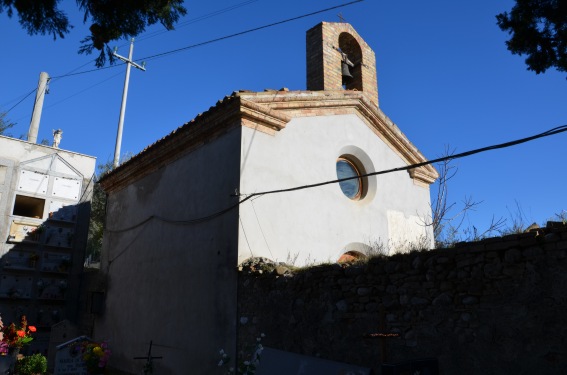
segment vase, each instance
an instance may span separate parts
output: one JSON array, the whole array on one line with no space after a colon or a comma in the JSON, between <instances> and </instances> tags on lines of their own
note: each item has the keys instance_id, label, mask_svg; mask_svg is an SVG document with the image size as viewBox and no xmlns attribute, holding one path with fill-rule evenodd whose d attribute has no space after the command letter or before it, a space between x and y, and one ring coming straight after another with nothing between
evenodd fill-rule
<instances>
[{"instance_id":1,"label":"vase","mask_svg":"<svg viewBox=\"0 0 567 375\"><path fill-rule=\"evenodd\" d=\"M8 353L8 355L13 357L14 361L17 360L21 348L19 347L10 347Z\"/></svg>"},{"instance_id":2,"label":"vase","mask_svg":"<svg viewBox=\"0 0 567 375\"><path fill-rule=\"evenodd\" d=\"M0 375L11 374L13 373L14 367L17 360L19 354L20 348L14 347L9 347L7 355L0 355Z\"/></svg>"},{"instance_id":3,"label":"vase","mask_svg":"<svg viewBox=\"0 0 567 375\"><path fill-rule=\"evenodd\" d=\"M9 374L11 369L13 369L13 365L15 361L13 357L10 355L0 355L0 375Z\"/></svg>"}]
</instances>

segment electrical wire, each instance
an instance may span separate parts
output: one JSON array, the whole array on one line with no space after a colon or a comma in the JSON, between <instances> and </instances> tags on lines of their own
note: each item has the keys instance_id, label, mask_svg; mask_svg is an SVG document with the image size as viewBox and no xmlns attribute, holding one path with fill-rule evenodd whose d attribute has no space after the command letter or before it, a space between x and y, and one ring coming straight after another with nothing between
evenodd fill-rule
<instances>
[{"instance_id":1,"label":"electrical wire","mask_svg":"<svg viewBox=\"0 0 567 375\"><path fill-rule=\"evenodd\" d=\"M239 217L240 226L241 226L245 239L246 242L251 255L254 257L254 254L250 246L247 235L246 236L246 231L245 231L241 217Z\"/></svg>"},{"instance_id":2,"label":"electrical wire","mask_svg":"<svg viewBox=\"0 0 567 375\"><path fill-rule=\"evenodd\" d=\"M249 0L244 2L227 7L195 18L191 19L187 21L181 22L175 25L175 30L185 27L191 24L199 22L213 17L239 8L252 3L259 1L260 0ZM135 38L137 42L146 40L165 33L172 31L172 30L163 29L155 32L149 33L139 38ZM124 44L123 46L128 44Z\"/></svg>"},{"instance_id":3,"label":"electrical wire","mask_svg":"<svg viewBox=\"0 0 567 375\"><path fill-rule=\"evenodd\" d=\"M244 2L227 7L181 23L177 24L175 29L181 28L200 21L234 10L249 4L259 1L260 0L249 0ZM92 59L86 63L64 74L52 77L49 79L53 82L63 78L80 75L124 65L124 63L117 64L102 68L97 68L79 72L76 71L88 65L92 64L96 59ZM159 30L137 39L138 42L146 40L167 32L170 30ZM5 113L9 112L22 102L37 89L34 88L22 99L7 111ZM77 95L95 86L96 84L76 94ZM126 43L120 46L128 45L130 43ZM67 99L63 99L59 103ZM52 107L49 106L45 108ZM107 80L100 82L101 83Z\"/></svg>"},{"instance_id":4,"label":"electrical wire","mask_svg":"<svg viewBox=\"0 0 567 375\"><path fill-rule=\"evenodd\" d=\"M185 50L194 48L232 38L271 27L286 23L318 14L332 10L350 5L364 1L365 0L355 0L347 3L324 9L313 12L295 17L280 21L232 34L195 44L173 50L153 55L138 59L135 61L147 61L153 59L164 57L164 56L180 52Z\"/></svg>"},{"instance_id":5,"label":"electrical wire","mask_svg":"<svg viewBox=\"0 0 567 375\"><path fill-rule=\"evenodd\" d=\"M119 72L103 80L73 94L67 97L49 105L49 106L44 107L47 109L57 105L74 97L83 93L114 78L118 76L123 74L123 72Z\"/></svg>"},{"instance_id":6,"label":"electrical wire","mask_svg":"<svg viewBox=\"0 0 567 375\"><path fill-rule=\"evenodd\" d=\"M258 226L259 227L265 243L272 259L274 259L274 257L272 253L270 248L263 230L256 211L255 209L254 202L253 198L251 201L250 199L251 206L255 215Z\"/></svg>"},{"instance_id":7,"label":"electrical wire","mask_svg":"<svg viewBox=\"0 0 567 375\"><path fill-rule=\"evenodd\" d=\"M9 112L21 103L34 92L36 91L36 88L34 88L19 101L13 106L5 112L3 113L5 114L9 113Z\"/></svg>"},{"instance_id":8,"label":"electrical wire","mask_svg":"<svg viewBox=\"0 0 567 375\"><path fill-rule=\"evenodd\" d=\"M364 174L351 177L327 181L318 183L299 186L291 188L273 190L250 194L236 203L222 210L216 212L210 215L198 218L185 220L175 220L161 217L157 215L152 215L141 222L126 228L116 229L105 229L106 232L113 233L118 233L130 231L154 219L167 223L181 225L190 225L208 221L225 214L231 211L245 202L253 198L271 194L275 194L303 190L360 178L391 173L401 171L405 171L440 162L457 159L488 151L510 147L541 138L558 134L567 131L567 125L562 125L541 133L528 137L464 152L401 167Z\"/></svg>"},{"instance_id":9,"label":"electrical wire","mask_svg":"<svg viewBox=\"0 0 567 375\"><path fill-rule=\"evenodd\" d=\"M62 78L73 75L72 74L72 73L84 67L85 66L89 65L96 61L96 59L92 59L86 63L81 65L78 67L73 69L67 73L63 75L52 77L52 80L55 81L61 78Z\"/></svg>"},{"instance_id":10,"label":"electrical wire","mask_svg":"<svg viewBox=\"0 0 567 375\"><path fill-rule=\"evenodd\" d=\"M79 72L74 73L70 73L58 76L51 77L53 80L58 79L74 76L93 72L98 71L119 67L124 65L126 63L118 63L118 64L106 66L106 67L97 68Z\"/></svg>"},{"instance_id":11,"label":"electrical wire","mask_svg":"<svg viewBox=\"0 0 567 375\"><path fill-rule=\"evenodd\" d=\"M134 61L145 61L159 58L186 50L198 47L250 33L289 22L350 5L363 1L365 0L357 0L343 4L313 12L299 16L269 24L251 29L210 40L192 45L138 59ZM92 60L72 70L68 73L62 75L50 77L50 80L54 81L60 79L99 71L119 67L126 63L121 63L100 68L90 69L85 71L73 72L89 64L95 60ZM183 26L215 16L254 2L259 0L250 0L242 3L213 12L186 22ZM9 112L29 96L36 89L32 89L26 96L7 111L5 113ZM147 37L138 39L143 41L168 30L164 31L154 32L156 35L149 34ZM80 92L88 90L86 89Z\"/></svg>"},{"instance_id":12,"label":"electrical wire","mask_svg":"<svg viewBox=\"0 0 567 375\"><path fill-rule=\"evenodd\" d=\"M257 31L282 24L325 12L354 4L365 0L356 0L347 3L327 8L295 17L254 28L199 43L150 56L134 60L137 61L146 61L159 58L189 49L195 48ZM89 64L94 60L72 70L68 73L62 75L50 77L51 82L60 79L99 71L119 67L126 63L120 63L100 68L90 69L85 71L73 72ZM249 0L242 3L213 12L186 22L182 25L184 26L188 24L200 21L230 11L259 0ZM14 108L33 93L34 89L15 105L6 112L7 113ZM140 40L148 39L164 31L158 31L154 35L150 34L145 38L141 38ZM77 95L89 89L88 88L74 95ZM101 83L107 80L100 82Z\"/></svg>"},{"instance_id":13,"label":"electrical wire","mask_svg":"<svg viewBox=\"0 0 567 375\"><path fill-rule=\"evenodd\" d=\"M68 100L89 90L110 80L124 73L120 72L118 73L113 75L88 87L69 96L47 106L45 106L45 109L48 109ZM23 116L21 117L14 120L14 121L18 121L22 119L27 116Z\"/></svg>"}]
</instances>

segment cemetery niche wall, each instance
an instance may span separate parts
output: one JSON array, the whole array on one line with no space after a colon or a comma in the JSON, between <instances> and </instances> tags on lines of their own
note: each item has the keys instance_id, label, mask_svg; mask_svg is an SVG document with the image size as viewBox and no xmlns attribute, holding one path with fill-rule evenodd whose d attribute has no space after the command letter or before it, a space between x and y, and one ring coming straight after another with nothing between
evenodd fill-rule
<instances>
[{"instance_id":1,"label":"cemetery niche wall","mask_svg":"<svg viewBox=\"0 0 567 375\"><path fill-rule=\"evenodd\" d=\"M20 315L25 315L30 323L38 328L27 351L47 354L51 326L64 319L78 320L78 295L88 229L92 183L96 159L93 157L12 138L0 136L0 239L0 313L4 323L19 321Z\"/></svg>"}]
</instances>

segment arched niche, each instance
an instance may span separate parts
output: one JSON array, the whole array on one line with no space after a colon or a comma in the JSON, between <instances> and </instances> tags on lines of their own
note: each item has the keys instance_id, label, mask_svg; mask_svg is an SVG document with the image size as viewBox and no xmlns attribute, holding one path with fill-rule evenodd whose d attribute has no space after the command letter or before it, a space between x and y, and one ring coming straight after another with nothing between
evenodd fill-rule
<instances>
[{"instance_id":1,"label":"arched niche","mask_svg":"<svg viewBox=\"0 0 567 375\"><path fill-rule=\"evenodd\" d=\"M343 32L339 34L338 42L340 51L346 54L348 60L355 66L349 66L349 68L352 78L343 79L343 87L348 90L356 90L361 91L363 90L362 69L363 57L361 48L354 36L346 32Z\"/></svg>"}]
</instances>

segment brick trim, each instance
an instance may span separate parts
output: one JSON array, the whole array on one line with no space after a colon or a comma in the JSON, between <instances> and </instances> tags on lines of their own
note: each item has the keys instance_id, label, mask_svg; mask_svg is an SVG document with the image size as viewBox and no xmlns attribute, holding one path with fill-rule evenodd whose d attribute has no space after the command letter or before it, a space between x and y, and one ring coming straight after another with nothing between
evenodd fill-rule
<instances>
[{"instance_id":1,"label":"brick trim","mask_svg":"<svg viewBox=\"0 0 567 375\"><path fill-rule=\"evenodd\" d=\"M381 139L408 164L420 163L427 160L388 117L370 100L364 92L339 90L341 91L298 91L236 92L220 101L216 105L153 144L100 180L101 185L106 192L117 191L176 160L238 126L247 126L272 135L283 129L292 118L299 117L350 114L355 114ZM417 184L426 186L437 180L438 174L432 164L409 171L410 176Z\"/></svg>"}]
</instances>

